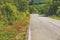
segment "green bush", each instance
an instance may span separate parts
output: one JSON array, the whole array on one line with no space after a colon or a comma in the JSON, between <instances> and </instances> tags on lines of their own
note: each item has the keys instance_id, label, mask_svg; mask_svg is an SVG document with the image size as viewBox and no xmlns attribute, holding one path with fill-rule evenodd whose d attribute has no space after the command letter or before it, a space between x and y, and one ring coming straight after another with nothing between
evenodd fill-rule
<instances>
[{"instance_id":1,"label":"green bush","mask_svg":"<svg viewBox=\"0 0 60 40\"><path fill-rule=\"evenodd\" d=\"M26 0L0 0L0 40L19 40L15 37L19 34L20 34L21 38L18 39L20 40L25 40L25 37L27 30L30 18L30 16L28 10L28 1ZM20 10L21 7L22 10Z\"/></svg>"},{"instance_id":2,"label":"green bush","mask_svg":"<svg viewBox=\"0 0 60 40\"><path fill-rule=\"evenodd\" d=\"M60 17L60 9L58 9L56 13L56 15Z\"/></svg>"},{"instance_id":3,"label":"green bush","mask_svg":"<svg viewBox=\"0 0 60 40\"><path fill-rule=\"evenodd\" d=\"M9 4L11 3L5 3L7 4L0 5L0 20L1 18L0 23L1 23L9 25L13 24L13 22L18 21L16 20L21 19L19 18L20 14L17 10L17 8L13 5Z\"/></svg>"},{"instance_id":4,"label":"green bush","mask_svg":"<svg viewBox=\"0 0 60 40\"><path fill-rule=\"evenodd\" d=\"M29 12L32 14L38 13L38 10L34 7L36 6L30 6L29 8Z\"/></svg>"}]
</instances>

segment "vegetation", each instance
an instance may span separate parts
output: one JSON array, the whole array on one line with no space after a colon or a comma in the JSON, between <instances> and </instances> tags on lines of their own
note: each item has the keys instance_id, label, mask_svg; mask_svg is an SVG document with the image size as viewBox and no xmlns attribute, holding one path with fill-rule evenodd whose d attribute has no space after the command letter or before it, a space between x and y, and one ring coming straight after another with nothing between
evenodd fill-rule
<instances>
[{"instance_id":1,"label":"vegetation","mask_svg":"<svg viewBox=\"0 0 60 40\"><path fill-rule=\"evenodd\" d=\"M60 17L54 15L52 16L48 16L51 18L55 19L60 20Z\"/></svg>"},{"instance_id":2,"label":"vegetation","mask_svg":"<svg viewBox=\"0 0 60 40\"><path fill-rule=\"evenodd\" d=\"M26 1L28 0L0 0L0 40L25 40L25 37L28 26L30 17L29 14L28 10L30 9L28 9L29 5L28 5L30 0ZM18 35L20 36L17 36Z\"/></svg>"},{"instance_id":3,"label":"vegetation","mask_svg":"<svg viewBox=\"0 0 60 40\"><path fill-rule=\"evenodd\" d=\"M36 13L41 14L45 16L52 17L53 18L60 19L59 16L60 18L60 0L0 0L0 40L25 40L25 37L28 26L30 18L30 15L28 14ZM17 36L18 35L20 36Z\"/></svg>"},{"instance_id":4,"label":"vegetation","mask_svg":"<svg viewBox=\"0 0 60 40\"><path fill-rule=\"evenodd\" d=\"M30 4L32 7L33 8L38 10L35 11L38 11L38 14L43 14L47 16L53 16L54 14L54 16L59 18L60 16L60 0L34 0L30 2ZM31 4L31 3L32 3L33 4ZM33 6L33 5L34 5L35 6Z\"/></svg>"}]
</instances>

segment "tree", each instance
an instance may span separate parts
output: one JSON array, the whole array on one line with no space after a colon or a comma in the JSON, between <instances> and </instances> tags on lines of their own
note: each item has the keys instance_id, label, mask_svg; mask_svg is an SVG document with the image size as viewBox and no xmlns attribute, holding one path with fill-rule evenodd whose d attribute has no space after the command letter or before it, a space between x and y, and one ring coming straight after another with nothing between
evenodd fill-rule
<instances>
[{"instance_id":1,"label":"tree","mask_svg":"<svg viewBox=\"0 0 60 40\"><path fill-rule=\"evenodd\" d=\"M50 7L49 11L47 12L47 16L56 15L56 11L57 11L59 5L58 4L59 0L52 0L52 5Z\"/></svg>"}]
</instances>

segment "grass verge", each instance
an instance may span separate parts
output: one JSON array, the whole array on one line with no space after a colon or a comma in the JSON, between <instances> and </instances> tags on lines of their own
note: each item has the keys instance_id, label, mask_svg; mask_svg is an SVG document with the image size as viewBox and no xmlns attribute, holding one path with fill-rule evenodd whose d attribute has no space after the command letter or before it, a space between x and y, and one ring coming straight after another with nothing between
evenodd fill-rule
<instances>
[{"instance_id":1,"label":"grass verge","mask_svg":"<svg viewBox=\"0 0 60 40\"><path fill-rule=\"evenodd\" d=\"M30 15L28 11L26 12L22 12L18 11L16 6L11 4L12 3L8 3L4 4L1 4L0 7L0 40L25 40L25 37L29 23L30 17Z\"/></svg>"},{"instance_id":2,"label":"grass verge","mask_svg":"<svg viewBox=\"0 0 60 40\"><path fill-rule=\"evenodd\" d=\"M0 40L25 40L25 36L27 32L28 24L29 26L30 16L27 17L27 15L30 15L28 14L24 15L26 14L22 15L23 18L19 18L22 19L18 22L14 22L14 24L10 26L8 26L10 25L6 26L1 27L0 25ZM24 16L26 17L23 17Z\"/></svg>"},{"instance_id":3,"label":"grass verge","mask_svg":"<svg viewBox=\"0 0 60 40\"><path fill-rule=\"evenodd\" d=\"M55 19L60 20L60 17L56 16L48 16L51 18Z\"/></svg>"},{"instance_id":4,"label":"grass verge","mask_svg":"<svg viewBox=\"0 0 60 40\"><path fill-rule=\"evenodd\" d=\"M48 16L49 17L55 19L60 20L60 17L54 15L52 16ZM41 16L46 16L45 14L38 14Z\"/></svg>"}]
</instances>

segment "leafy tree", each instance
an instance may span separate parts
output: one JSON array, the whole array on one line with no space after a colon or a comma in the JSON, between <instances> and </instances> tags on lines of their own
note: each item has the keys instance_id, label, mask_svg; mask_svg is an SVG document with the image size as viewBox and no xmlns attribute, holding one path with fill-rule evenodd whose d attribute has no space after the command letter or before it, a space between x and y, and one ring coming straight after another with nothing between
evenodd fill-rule
<instances>
[{"instance_id":1,"label":"leafy tree","mask_svg":"<svg viewBox=\"0 0 60 40\"><path fill-rule=\"evenodd\" d=\"M60 17L60 9L58 9L56 13L57 14L55 15Z\"/></svg>"},{"instance_id":2,"label":"leafy tree","mask_svg":"<svg viewBox=\"0 0 60 40\"><path fill-rule=\"evenodd\" d=\"M47 13L48 17L50 15L56 15L56 11L57 11L59 5L60 5L59 1L60 2L59 0L52 0L52 2L50 3L52 3L48 12Z\"/></svg>"}]
</instances>

